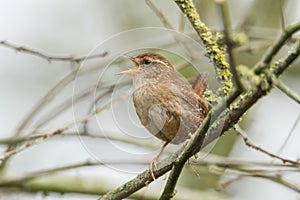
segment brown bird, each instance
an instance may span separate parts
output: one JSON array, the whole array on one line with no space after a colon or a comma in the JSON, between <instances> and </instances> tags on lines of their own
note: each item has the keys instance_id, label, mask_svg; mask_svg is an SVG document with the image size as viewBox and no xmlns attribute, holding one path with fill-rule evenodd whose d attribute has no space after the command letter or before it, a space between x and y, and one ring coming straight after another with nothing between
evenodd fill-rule
<instances>
[{"instance_id":1,"label":"brown bird","mask_svg":"<svg viewBox=\"0 0 300 200\"><path fill-rule=\"evenodd\" d=\"M159 54L147 52L134 57L130 57L130 60L136 64L136 68L121 72L118 74L131 74L133 81L133 100L136 112L141 122L149 132L158 138L164 141L164 143L158 153L151 162L150 167L151 176L155 179L153 171L153 165L156 166L157 161L164 149L169 143L176 144L182 143L189 138L189 134L193 134L198 128L208 112L208 107L203 95L206 85L206 75L199 76L195 81L193 87L178 77L175 70L170 62L165 58Z\"/></svg>"}]
</instances>

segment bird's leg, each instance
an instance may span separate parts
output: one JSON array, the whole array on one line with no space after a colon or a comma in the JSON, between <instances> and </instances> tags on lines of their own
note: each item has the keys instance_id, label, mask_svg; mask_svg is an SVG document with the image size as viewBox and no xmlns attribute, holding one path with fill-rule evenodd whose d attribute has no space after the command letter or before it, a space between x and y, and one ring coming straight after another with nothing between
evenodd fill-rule
<instances>
[{"instance_id":1,"label":"bird's leg","mask_svg":"<svg viewBox=\"0 0 300 200\"><path fill-rule=\"evenodd\" d=\"M154 181L156 179L153 171L153 165L156 169L157 167L157 165L158 159L167 145L168 145L169 142L165 142L161 147L158 153L152 160L150 164L150 168L149 170L151 175Z\"/></svg>"}]
</instances>

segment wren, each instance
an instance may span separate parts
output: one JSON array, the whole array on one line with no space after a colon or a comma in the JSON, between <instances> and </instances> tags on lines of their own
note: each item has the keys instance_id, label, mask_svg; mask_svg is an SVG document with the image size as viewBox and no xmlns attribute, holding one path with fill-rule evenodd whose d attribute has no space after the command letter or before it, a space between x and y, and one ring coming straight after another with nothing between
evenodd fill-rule
<instances>
[{"instance_id":1,"label":"wren","mask_svg":"<svg viewBox=\"0 0 300 200\"><path fill-rule=\"evenodd\" d=\"M137 68L121 72L118 74L131 74L133 81L133 101L136 112L141 122L149 132L158 138L164 141L164 143L158 153L153 159L150 165L150 170L151 176L155 179L153 171L153 165L156 166L157 161L166 146L170 143L175 144L179 144L185 141L192 134L196 131L207 114L208 110L208 107L203 94L206 86L206 76L203 75L198 77L192 86L178 77L175 70L170 62L160 54L148 52L139 55L135 57L130 57L130 60L134 62Z\"/></svg>"}]
</instances>

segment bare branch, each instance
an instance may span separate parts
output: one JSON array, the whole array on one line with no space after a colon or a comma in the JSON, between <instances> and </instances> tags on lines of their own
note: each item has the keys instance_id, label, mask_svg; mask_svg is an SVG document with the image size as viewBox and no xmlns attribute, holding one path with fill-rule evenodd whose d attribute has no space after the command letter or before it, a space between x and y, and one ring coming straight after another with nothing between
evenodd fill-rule
<instances>
[{"instance_id":1,"label":"bare branch","mask_svg":"<svg viewBox=\"0 0 300 200\"><path fill-rule=\"evenodd\" d=\"M235 82L235 86L241 91L243 90L243 87L237 72L236 67L236 62L234 53L233 49L234 47L234 43L232 29L231 21L230 17L229 8L227 0L223 0L219 1L215 1L220 5L222 17L221 18L223 23L224 29L225 41L227 48L229 60L229 64L231 72L233 77L233 81Z\"/></svg>"},{"instance_id":2,"label":"bare branch","mask_svg":"<svg viewBox=\"0 0 300 200\"><path fill-rule=\"evenodd\" d=\"M297 192L300 192L300 188L298 184L287 179L283 177L282 172L283 171L272 172L270 173L263 170L261 170L263 171L254 169L252 170L246 170L242 172L232 171L227 170L226 173L229 175L235 175L235 177L228 180L220 183L219 186L222 188L226 187L230 184L241 179L245 177L251 177L255 178L257 177L272 181L282 185L288 188Z\"/></svg>"},{"instance_id":3,"label":"bare branch","mask_svg":"<svg viewBox=\"0 0 300 200\"><path fill-rule=\"evenodd\" d=\"M36 178L41 177L46 175L50 175L54 173L60 172L77 168L92 166L109 165L116 165L125 164L140 165L140 164L144 165L149 164L144 161L135 162L129 161L111 161L99 162L95 162L88 160L86 161L74 164L67 165L65 166L42 170L32 173L26 175L22 177L11 179L6 180L2 180L0 183L0 187L11 185L16 183L21 184Z\"/></svg>"},{"instance_id":4,"label":"bare branch","mask_svg":"<svg viewBox=\"0 0 300 200\"><path fill-rule=\"evenodd\" d=\"M264 178L269 180L274 181L287 187L298 192L300 187L297 184L283 178L283 172L290 172L299 173L300 170L299 165L264 162L251 161L235 160L224 158L217 156L212 156L210 155L202 160L198 160L190 159L189 165L198 166L206 166L210 173L220 176L221 175L225 176L229 174L230 178L219 183L219 187L222 189L232 183L241 179L245 177L257 177ZM235 176L232 178L233 174Z\"/></svg>"},{"instance_id":5,"label":"bare branch","mask_svg":"<svg viewBox=\"0 0 300 200\"><path fill-rule=\"evenodd\" d=\"M47 139L52 136L61 134L62 133L67 130L73 126L78 123L84 123L96 114L97 114L108 108L112 105L113 102L108 102L108 103L104 105L100 108L97 108L94 112L89 114L80 120L67 123L66 125L54 131L48 133L40 134L39 138L35 136L33 137L37 139L31 140L16 148L12 148L8 150L5 154L0 157L0 161L5 162L5 160L11 156L20 152L32 146L37 144L46 139ZM121 98L115 99L115 101L123 98L124 96L119 97Z\"/></svg>"},{"instance_id":6,"label":"bare branch","mask_svg":"<svg viewBox=\"0 0 300 200\"><path fill-rule=\"evenodd\" d=\"M161 20L165 27L167 27L167 28L175 30L174 28L164 15L162 11L150 0L145 0L146 3L159 18Z\"/></svg>"},{"instance_id":7,"label":"bare branch","mask_svg":"<svg viewBox=\"0 0 300 200\"><path fill-rule=\"evenodd\" d=\"M45 53L39 50L14 44L14 43L2 40L1 42L0 40L0 45L10 48L18 52L20 52L30 54L39 57L48 61L49 62L55 61L72 62L79 63L85 60L95 59L98 58L102 58L109 54L107 53L109 52L105 52L98 54L87 56L81 56L77 57L71 56L50 55L49 53Z\"/></svg>"},{"instance_id":8,"label":"bare branch","mask_svg":"<svg viewBox=\"0 0 300 200\"><path fill-rule=\"evenodd\" d=\"M64 131L68 129L73 125L74 125L73 123L69 123L63 127L52 132L51 132L44 134L43 133L43 137L39 137L36 139L32 141L27 142L24 144L18 147L13 149L9 149L4 155L0 156L0 161L4 161L8 158L32 146L37 144L46 139L52 136L60 134Z\"/></svg>"},{"instance_id":9,"label":"bare branch","mask_svg":"<svg viewBox=\"0 0 300 200\"><path fill-rule=\"evenodd\" d=\"M277 162L276 163L267 161L259 161L252 159L243 160L243 159L230 158L212 154L209 154L209 155L202 159L196 159L192 157L188 160L190 165L201 166L209 166L214 165L218 167L226 169L228 168L242 171L249 170L259 169L258 171L262 171L261 168L262 169L269 172L276 172L281 171L284 169L288 171L300 171L300 168L298 164L285 163Z\"/></svg>"},{"instance_id":10,"label":"bare branch","mask_svg":"<svg viewBox=\"0 0 300 200\"><path fill-rule=\"evenodd\" d=\"M283 178L281 174L282 173L272 174L271 175L258 173L257 172L256 177L264 178L270 180L271 180L287 187L299 193L300 192L300 188L297 184L285 179L286 178Z\"/></svg>"},{"instance_id":11,"label":"bare branch","mask_svg":"<svg viewBox=\"0 0 300 200\"><path fill-rule=\"evenodd\" d=\"M283 150L286 146L289 140L294 132L294 131L296 128L296 127L300 120L300 114L299 114L294 123L291 129L288 134L288 135L278 151L277 155L278 154L281 154Z\"/></svg>"},{"instance_id":12,"label":"bare branch","mask_svg":"<svg viewBox=\"0 0 300 200\"><path fill-rule=\"evenodd\" d=\"M270 152L261 147L257 146L255 143L250 140L245 131L244 131L237 125L236 124L235 129L237 132L243 139L246 145L263 153L268 155L269 156L280 160L284 163L289 163L297 165L300 165L300 162L284 158L280 156Z\"/></svg>"},{"instance_id":13,"label":"bare branch","mask_svg":"<svg viewBox=\"0 0 300 200\"><path fill-rule=\"evenodd\" d=\"M180 32L184 32L185 26L185 17L184 13L180 12L180 18L178 30Z\"/></svg>"},{"instance_id":14,"label":"bare branch","mask_svg":"<svg viewBox=\"0 0 300 200\"><path fill-rule=\"evenodd\" d=\"M76 69L67 75L60 81L51 89L49 91L36 105L32 110L25 118L21 123L17 129L17 130L14 135L16 137L20 135L22 131L31 119L49 102L48 100L52 98L58 92L67 84L71 82L76 76L76 73L74 73L78 70ZM59 61L63 61L74 62L79 63L85 60L93 59L102 57L101 58L105 57L108 53L106 52L100 54L88 56L84 56L78 57L76 58L71 56L67 57L59 56L55 56L49 55L33 49L24 47L5 41L0 41L0 45L13 49L18 52L22 52L43 58L50 62L53 60ZM14 152L14 147L10 146L8 146L7 151L7 155L12 154L10 153ZM6 163L6 159L3 159L0 165L0 170L4 168ZM89 70L85 70L85 72L87 71Z\"/></svg>"},{"instance_id":15,"label":"bare branch","mask_svg":"<svg viewBox=\"0 0 300 200\"><path fill-rule=\"evenodd\" d=\"M289 97L299 104L300 104L300 96L294 92L289 88L278 78L274 76L272 76L272 81L274 85Z\"/></svg>"},{"instance_id":16,"label":"bare branch","mask_svg":"<svg viewBox=\"0 0 300 200\"><path fill-rule=\"evenodd\" d=\"M261 59L255 66L254 69L256 73L262 72L262 71L268 67L272 60L274 56L278 53L281 48L290 37L296 32L300 30L300 23L296 23L298 24L291 25L287 27L286 28L277 40L268 50Z\"/></svg>"}]
</instances>

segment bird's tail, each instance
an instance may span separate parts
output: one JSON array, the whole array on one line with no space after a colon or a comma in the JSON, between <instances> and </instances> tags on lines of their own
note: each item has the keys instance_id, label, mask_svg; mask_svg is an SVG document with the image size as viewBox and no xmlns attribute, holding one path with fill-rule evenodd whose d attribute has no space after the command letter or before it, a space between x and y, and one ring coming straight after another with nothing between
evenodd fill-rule
<instances>
[{"instance_id":1,"label":"bird's tail","mask_svg":"<svg viewBox=\"0 0 300 200\"><path fill-rule=\"evenodd\" d=\"M198 95L198 96L203 97L204 95L204 93L207 88L207 83L206 85L208 74L207 72L204 73L202 73L198 75L196 79L195 79L193 84L192 87L194 90Z\"/></svg>"}]
</instances>

